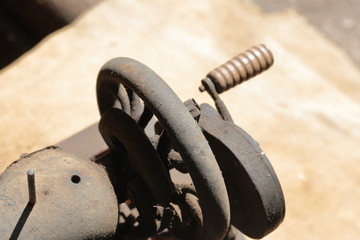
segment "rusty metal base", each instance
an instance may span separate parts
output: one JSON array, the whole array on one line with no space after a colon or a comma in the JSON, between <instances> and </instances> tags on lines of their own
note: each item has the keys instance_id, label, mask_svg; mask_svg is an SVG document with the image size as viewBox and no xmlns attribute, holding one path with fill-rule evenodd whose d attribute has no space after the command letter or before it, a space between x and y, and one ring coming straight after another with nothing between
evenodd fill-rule
<instances>
[{"instance_id":1,"label":"rusty metal base","mask_svg":"<svg viewBox=\"0 0 360 240\"><path fill-rule=\"evenodd\" d=\"M64 152L57 148L47 148L31 154L23 156L9 167L5 171L0 177L0 239L99 239L108 238L115 235L118 220L117 201L113 188L103 167L86 159ZM34 204L29 202L29 195L27 179L27 172L30 168L35 172L36 200Z\"/></svg>"}]
</instances>

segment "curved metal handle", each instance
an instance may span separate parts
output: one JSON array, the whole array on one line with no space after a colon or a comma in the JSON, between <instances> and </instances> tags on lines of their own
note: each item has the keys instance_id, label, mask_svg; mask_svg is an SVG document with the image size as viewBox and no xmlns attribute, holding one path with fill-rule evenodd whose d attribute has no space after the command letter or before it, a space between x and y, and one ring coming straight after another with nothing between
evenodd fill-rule
<instances>
[{"instance_id":1,"label":"curved metal handle","mask_svg":"<svg viewBox=\"0 0 360 240\"><path fill-rule=\"evenodd\" d=\"M201 130L191 115L182 102L167 84L154 72L146 66L139 62L128 58L115 58L106 63L102 68L98 76L97 85L97 94L99 107L101 113L112 107L116 99L117 92L113 92L121 84L134 92L143 100L145 104L156 116L179 151L187 167L196 188L199 197L204 219L203 233L200 239L217 240L223 239L228 229L230 222L230 210L228 197L224 181L222 177L221 172L214 156Z\"/></svg>"}]
</instances>

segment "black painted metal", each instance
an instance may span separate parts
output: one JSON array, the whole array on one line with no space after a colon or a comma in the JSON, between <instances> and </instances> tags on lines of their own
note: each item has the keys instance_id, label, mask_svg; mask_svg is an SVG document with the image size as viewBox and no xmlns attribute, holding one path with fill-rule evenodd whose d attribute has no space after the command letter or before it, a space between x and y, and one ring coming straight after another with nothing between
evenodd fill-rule
<instances>
[{"instance_id":1,"label":"black painted metal","mask_svg":"<svg viewBox=\"0 0 360 240\"><path fill-rule=\"evenodd\" d=\"M214 156L203 134L189 112L179 98L159 76L146 66L134 60L127 58L116 58L106 63L102 68L98 76L97 89L98 102L100 111L103 114L107 110L113 107L115 102L118 100L123 104L118 97L118 90L120 85L124 85L126 89L135 93L143 100L146 107L154 113L179 152L183 159L194 183L198 194L203 215L203 220L204 224L201 239L211 239L218 240L223 238L228 230L230 219L230 211L225 184Z\"/></svg>"},{"instance_id":2,"label":"black painted metal","mask_svg":"<svg viewBox=\"0 0 360 240\"><path fill-rule=\"evenodd\" d=\"M83 159L55 148L51 148L24 155L0 176L0 216L0 236L8 236L12 239L45 237L51 239L143 239L153 235L164 237L172 234L183 239L239 240L243 238L238 230L252 238L261 238L274 230L283 220L285 213L285 204L281 186L269 161L255 140L232 122L231 116L217 92L221 82L224 91L269 67L266 56L256 46L211 72L217 79L204 78L201 90L207 90L214 100L217 111L208 104L198 105L193 98L183 103L162 79L146 66L130 58L116 58L105 64L98 75L97 90L98 104L102 116L99 125L100 134L110 149L104 143L94 125L58 145L92 160ZM233 68L237 64L247 64L246 72ZM120 220L118 214L118 204L123 206L120 210Z\"/></svg>"},{"instance_id":3,"label":"black painted metal","mask_svg":"<svg viewBox=\"0 0 360 240\"><path fill-rule=\"evenodd\" d=\"M115 108L111 108L104 113L99 124L99 130L108 146L113 149L123 149L123 156L128 163L132 165L132 167L144 180L150 191L152 196L148 196L149 198L153 198L157 203L164 204L168 202L173 194L173 190L169 175L164 166L160 158L142 129L137 125L136 121L124 112Z\"/></svg>"},{"instance_id":4,"label":"black painted metal","mask_svg":"<svg viewBox=\"0 0 360 240\"><path fill-rule=\"evenodd\" d=\"M268 159L256 141L242 129L229 121L223 121L216 110L206 104L202 104L199 124L203 130L215 155L223 174L229 195L231 210L231 223L245 234L253 238L261 238L275 229L283 220L285 213L285 205L283 193L275 172L272 167Z\"/></svg>"},{"instance_id":5,"label":"black painted metal","mask_svg":"<svg viewBox=\"0 0 360 240\"><path fill-rule=\"evenodd\" d=\"M214 83L208 78L206 78L202 80L202 85L212 98L214 100L215 104L216 107L222 118L227 121L233 122L233 120L230 113L227 108L225 104L220 98L217 92Z\"/></svg>"}]
</instances>

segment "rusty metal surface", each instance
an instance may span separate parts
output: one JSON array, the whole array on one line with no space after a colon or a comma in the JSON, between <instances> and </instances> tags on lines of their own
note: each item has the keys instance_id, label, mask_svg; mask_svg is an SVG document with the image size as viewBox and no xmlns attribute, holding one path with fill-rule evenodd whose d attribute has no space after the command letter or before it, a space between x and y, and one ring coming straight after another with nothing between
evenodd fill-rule
<instances>
[{"instance_id":1,"label":"rusty metal surface","mask_svg":"<svg viewBox=\"0 0 360 240\"><path fill-rule=\"evenodd\" d=\"M144 102L146 108L151 110L156 116L167 134L178 150L184 161L196 187L202 211L204 224L201 239L222 239L225 235L229 226L230 216L229 204L224 181L214 156L204 136L189 112L184 105L176 95L161 78L146 66L134 60L127 58L117 58L106 63L102 68L98 76L97 89L98 102L101 114L113 107L115 103L118 99L119 85L124 85L128 90L137 94ZM129 113L129 100L122 101L119 99L123 109Z\"/></svg>"},{"instance_id":2,"label":"rusty metal surface","mask_svg":"<svg viewBox=\"0 0 360 240\"><path fill-rule=\"evenodd\" d=\"M252 6L245 6L236 1L225 3L224 10L214 19L208 13L225 2L220 1L199 7L191 1L176 4L187 4L186 11L180 8L185 18L170 18L165 30L160 32L150 30L163 25L163 17L148 21L154 16L178 16L172 12L168 13L169 6L156 5L146 12L153 4L136 3L115 5L113 0L77 25L55 36L56 41L49 41L3 74L4 82L10 82L2 89L9 94L3 97L3 117L1 121L3 126L2 163L3 168L14 158L12 154L28 149L32 146L39 147L58 140L98 119L96 110L87 115L93 107L92 94L78 86L86 86L95 75L91 69L98 69L104 59L116 53L140 58L149 63L164 76L171 76L167 80L183 100L192 97L206 99L198 94L191 95L190 82L185 83L181 80L208 73L204 69L225 57L233 54L236 48L245 46L255 39L265 39L276 55L276 60L283 59L285 64L281 64L259 81L248 83L224 96L237 123L245 123L246 129L255 134L272 162L282 182L288 203L286 221L269 239L342 239L356 239L360 234L357 218L360 212L355 199L359 199L360 191L354 191L357 187L358 168L351 167L358 159L359 153L350 151L347 158L341 161L348 148L355 145L359 136L357 130L360 122L356 120L358 110L357 97L352 98L359 74L342 51L311 28L305 20L293 11L280 12L272 15L262 13ZM107 23L115 23L138 19L145 24L149 22L152 28L142 26L131 34L126 34L130 28L120 28L122 33L114 32L109 24L102 24L97 30L92 27L101 17L105 13ZM99 37L98 41L92 41L94 50L104 47L109 51L103 51L94 58L83 40L66 52L63 45L57 47L58 42L73 42L78 37L76 32L80 29L85 37ZM166 34L182 21L186 21L178 34ZM15 81L28 78L35 82L27 88L21 88L25 83ZM330 69L329 59L336 59L344 63ZM42 85L61 64L65 63L52 78L52 83ZM117 43L119 34L128 37L127 42ZM71 63L68 56L72 49L77 49L78 54L73 55ZM55 56L54 61L45 60L46 64L40 63L42 58ZM70 86L65 79L72 79L73 75L79 76ZM123 10L131 5L131 11L126 10L121 14L109 14ZM157 40L166 36L169 49L164 42ZM233 32L237 23L243 31ZM297 41L286 41L287 36L293 36ZM216 41L201 41L211 39L210 34L216 36ZM326 166L322 165L324 158L330 159ZM23 114L22 121L16 120L19 113ZM60 110L51 114L54 105ZM333 188L335 181L344 183ZM184 37L194 34L192 41ZM148 44L140 44L145 36ZM56 91L51 90L54 83L58 87ZM204 14L194 16L193 12L200 12ZM176 42L176 38L189 41ZM129 44L142 47L129 48ZM227 22L227 29L220 26ZM69 96L78 96L64 98L66 91ZM53 125L58 126L46 133ZM203 47L193 50L199 44ZM310 49L317 49L317 55ZM40 99L47 99L43 105ZM297 235L299 229L306 229ZM86 65L86 59L92 59ZM229 33L236 34L229 38ZM136 43L129 40L138 39ZM316 177L323 172L320 179ZM200 24L190 24L195 21ZM261 31L255 26L261 26Z\"/></svg>"},{"instance_id":3,"label":"rusty metal surface","mask_svg":"<svg viewBox=\"0 0 360 240\"><path fill-rule=\"evenodd\" d=\"M207 76L214 84L218 93L221 93L257 75L271 67L274 61L273 55L269 49L265 45L261 44L262 45L255 46L239 54L231 59L225 63L217 67L208 73ZM200 86L200 92L205 90L204 86Z\"/></svg>"},{"instance_id":4,"label":"rusty metal surface","mask_svg":"<svg viewBox=\"0 0 360 240\"><path fill-rule=\"evenodd\" d=\"M173 189L170 177L161 160L150 141L137 123L128 115L124 112L113 107L104 113L99 124L100 132L109 146L116 151L119 150L122 157L131 164L133 169L142 177L151 192L151 196L148 197L153 199L157 202L163 204L168 202L173 192ZM124 159L120 159L117 161L124 161Z\"/></svg>"},{"instance_id":5,"label":"rusty metal surface","mask_svg":"<svg viewBox=\"0 0 360 240\"><path fill-rule=\"evenodd\" d=\"M86 159L81 158L54 148L49 148L24 156L7 168L5 172L0 176L0 239L97 239L108 238L115 235L118 219L118 207L116 197L112 186L103 167ZM27 179L27 172L31 168L35 173L35 183L36 203L30 203Z\"/></svg>"},{"instance_id":6,"label":"rusty metal surface","mask_svg":"<svg viewBox=\"0 0 360 240\"><path fill-rule=\"evenodd\" d=\"M211 239L216 240L229 239L236 240L243 239L242 234L255 238L261 238L274 230L282 222L285 212L284 197L276 175L270 163L256 141L233 122L230 114L215 88L216 83L209 78L202 80L204 89L208 91L214 100L218 111L206 104L198 105L194 99L182 102L166 83L148 67L132 59L118 58L105 63L98 76L97 95L101 118L97 130L95 124L62 142L58 145L89 159L66 153L54 147L23 155L0 176L0 206L6 206L0 210L5 217L0 222L5 222L0 232L12 239L23 238L32 239L45 237L49 239L107 239L111 238L132 239L166 236L192 240L199 239ZM253 74L259 73L259 68L255 68ZM61 231L53 226L60 226Z\"/></svg>"},{"instance_id":7,"label":"rusty metal surface","mask_svg":"<svg viewBox=\"0 0 360 240\"><path fill-rule=\"evenodd\" d=\"M202 80L202 85L212 98L214 100L217 110L220 114L221 116L224 120L233 122L233 120L230 113L227 108L225 104L221 99L216 90L214 83L208 78L206 78Z\"/></svg>"},{"instance_id":8,"label":"rusty metal surface","mask_svg":"<svg viewBox=\"0 0 360 240\"><path fill-rule=\"evenodd\" d=\"M207 104L202 104L199 122L214 153L223 174L229 195L231 210L231 223L249 237L256 238L261 238L276 229L283 220L285 213L285 205L284 198L280 184L274 171L269 161L257 142L241 128L228 121L223 121L217 111Z\"/></svg>"}]
</instances>

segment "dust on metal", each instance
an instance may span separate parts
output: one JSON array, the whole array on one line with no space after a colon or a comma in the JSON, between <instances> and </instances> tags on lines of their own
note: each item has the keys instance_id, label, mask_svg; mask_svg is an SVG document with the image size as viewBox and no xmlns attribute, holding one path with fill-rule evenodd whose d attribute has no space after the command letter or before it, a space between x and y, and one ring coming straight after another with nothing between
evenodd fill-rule
<instances>
[{"instance_id":1,"label":"dust on metal","mask_svg":"<svg viewBox=\"0 0 360 240\"><path fill-rule=\"evenodd\" d=\"M36 193L35 178L35 174L34 170L30 169L27 172L28 187L29 195L29 202L33 204L37 203L36 202Z\"/></svg>"},{"instance_id":2,"label":"dust on metal","mask_svg":"<svg viewBox=\"0 0 360 240\"><path fill-rule=\"evenodd\" d=\"M82 158L56 148L49 148L23 156L0 176L0 193L0 214L6 218L0 218L0 236L22 239L28 239L46 236L47 239L111 239L115 238L134 239L145 239L152 236L175 236L182 239L243 240L243 234L253 238L261 238L275 230L284 219L285 203L280 184L270 162L254 139L233 122L231 115L219 94L245 81L267 69L274 63L272 53L262 44L240 54L207 74L206 78L201 81L200 91L207 91L215 102L216 110L208 104L199 104L193 99L182 102L169 86L152 70L138 61L127 58L112 59L103 66L99 73L97 81L97 97L101 118L98 131L92 126L59 144L63 148L86 158ZM28 183L24 182L24 171L27 171Z\"/></svg>"}]
</instances>

